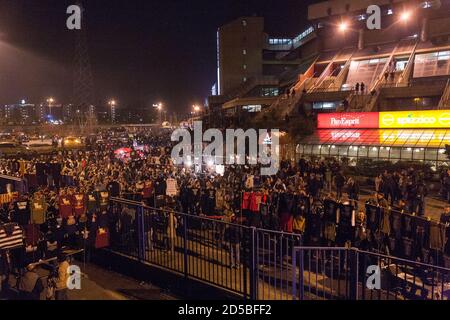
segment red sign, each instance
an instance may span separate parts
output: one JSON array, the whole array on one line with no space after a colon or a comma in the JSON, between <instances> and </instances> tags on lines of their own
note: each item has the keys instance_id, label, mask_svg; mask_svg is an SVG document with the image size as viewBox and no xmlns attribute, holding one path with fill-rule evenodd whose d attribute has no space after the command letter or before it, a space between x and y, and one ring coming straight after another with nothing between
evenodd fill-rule
<instances>
[{"instance_id":1,"label":"red sign","mask_svg":"<svg viewBox=\"0 0 450 320\"><path fill-rule=\"evenodd\" d=\"M379 112L353 112L351 113L322 113L318 115L318 129L333 129L362 128L379 128Z\"/></svg>"}]
</instances>

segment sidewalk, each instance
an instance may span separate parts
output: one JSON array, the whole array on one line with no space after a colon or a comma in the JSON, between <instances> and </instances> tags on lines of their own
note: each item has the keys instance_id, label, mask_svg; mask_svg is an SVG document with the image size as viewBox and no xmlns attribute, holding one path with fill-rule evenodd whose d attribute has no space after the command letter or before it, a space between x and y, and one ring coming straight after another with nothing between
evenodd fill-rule
<instances>
[{"instance_id":1,"label":"sidewalk","mask_svg":"<svg viewBox=\"0 0 450 320\"><path fill-rule=\"evenodd\" d=\"M164 292L159 288L150 284L142 283L136 280L108 270L99 267L93 264L87 264L84 266L80 263L80 268L82 269L81 290L68 290L68 299L71 300L173 300L177 298ZM46 300L46 291L48 271L42 268L37 268L37 272L41 277L45 288L41 295L41 300ZM17 290L12 289L8 295L8 299L17 299ZM16 284L16 280L12 275L9 280L10 286L14 288Z\"/></svg>"},{"instance_id":2,"label":"sidewalk","mask_svg":"<svg viewBox=\"0 0 450 320\"><path fill-rule=\"evenodd\" d=\"M104 269L92 264L87 264L83 272L81 283L82 290L71 290L68 292L69 300L171 300L176 298L161 291L161 289L149 284L140 283L136 280L108 270Z\"/></svg>"}]
</instances>

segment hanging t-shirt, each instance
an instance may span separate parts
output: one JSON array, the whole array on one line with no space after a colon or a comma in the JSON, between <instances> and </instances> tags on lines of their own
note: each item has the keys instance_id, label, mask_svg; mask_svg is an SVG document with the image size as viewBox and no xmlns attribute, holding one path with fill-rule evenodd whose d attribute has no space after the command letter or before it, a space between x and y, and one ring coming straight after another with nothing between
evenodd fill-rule
<instances>
[{"instance_id":1,"label":"hanging t-shirt","mask_svg":"<svg viewBox=\"0 0 450 320\"><path fill-rule=\"evenodd\" d=\"M29 222L31 217L31 213L30 206L28 201L17 201L14 205L14 214L12 218L12 220L22 226L27 225Z\"/></svg>"},{"instance_id":2,"label":"hanging t-shirt","mask_svg":"<svg viewBox=\"0 0 450 320\"><path fill-rule=\"evenodd\" d=\"M71 202L71 198L68 196L61 196L59 202L59 214L62 218L66 218L72 215L73 213L73 207Z\"/></svg>"},{"instance_id":3,"label":"hanging t-shirt","mask_svg":"<svg viewBox=\"0 0 450 320\"><path fill-rule=\"evenodd\" d=\"M37 197L32 199L31 204L31 222L34 224L44 224L46 220L46 214L47 206L43 197Z\"/></svg>"},{"instance_id":4,"label":"hanging t-shirt","mask_svg":"<svg viewBox=\"0 0 450 320\"><path fill-rule=\"evenodd\" d=\"M97 208L97 200L94 192L91 192L87 194L87 210L90 212L92 212L96 210Z\"/></svg>"},{"instance_id":5,"label":"hanging t-shirt","mask_svg":"<svg viewBox=\"0 0 450 320\"><path fill-rule=\"evenodd\" d=\"M148 199L152 197L153 195L153 182L151 181L146 181L144 184L143 191L142 189L143 197L144 199Z\"/></svg>"},{"instance_id":6,"label":"hanging t-shirt","mask_svg":"<svg viewBox=\"0 0 450 320\"><path fill-rule=\"evenodd\" d=\"M109 193L106 191L101 191L99 194L99 206L102 211L108 210L107 209L109 202Z\"/></svg>"},{"instance_id":7,"label":"hanging t-shirt","mask_svg":"<svg viewBox=\"0 0 450 320\"><path fill-rule=\"evenodd\" d=\"M251 193L247 192L243 192L242 199L242 209L245 210L250 209L250 205Z\"/></svg>"},{"instance_id":8,"label":"hanging t-shirt","mask_svg":"<svg viewBox=\"0 0 450 320\"><path fill-rule=\"evenodd\" d=\"M263 194L258 192L255 192L251 194L250 201L250 211L255 212L253 213L258 213L260 209L259 210L260 206L261 202L262 202Z\"/></svg>"},{"instance_id":9,"label":"hanging t-shirt","mask_svg":"<svg viewBox=\"0 0 450 320\"><path fill-rule=\"evenodd\" d=\"M15 223L8 223L0 226L0 250L10 250L22 247L24 245L23 238L23 230Z\"/></svg>"},{"instance_id":10,"label":"hanging t-shirt","mask_svg":"<svg viewBox=\"0 0 450 320\"><path fill-rule=\"evenodd\" d=\"M74 214L78 217L86 213L85 198L86 198L84 194L75 194L72 198L72 202Z\"/></svg>"}]
</instances>

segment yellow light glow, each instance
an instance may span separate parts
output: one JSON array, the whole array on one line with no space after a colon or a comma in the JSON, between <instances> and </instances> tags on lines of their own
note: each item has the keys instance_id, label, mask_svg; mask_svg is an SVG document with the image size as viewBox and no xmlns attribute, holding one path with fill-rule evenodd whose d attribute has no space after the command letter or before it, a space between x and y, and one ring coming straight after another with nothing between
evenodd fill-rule
<instances>
[{"instance_id":1,"label":"yellow light glow","mask_svg":"<svg viewBox=\"0 0 450 320\"><path fill-rule=\"evenodd\" d=\"M404 22L406 22L410 19L411 15L411 11L404 11L400 16L400 20Z\"/></svg>"},{"instance_id":2,"label":"yellow light glow","mask_svg":"<svg viewBox=\"0 0 450 320\"><path fill-rule=\"evenodd\" d=\"M348 28L348 23L346 22L341 22L339 25L339 29L341 32L345 32Z\"/></svg>"},{"instance_id":3,"label":"yellow light glow","mask_svg":"<svg viewBox=\"0 0 450 320\"><path fill-rule=\"evenodd\" d=\"M379 127L382 128L450 128L450 110L427 110L425 111L412 111L390 112L379 112Z\"/></svg>"}]
</instances>

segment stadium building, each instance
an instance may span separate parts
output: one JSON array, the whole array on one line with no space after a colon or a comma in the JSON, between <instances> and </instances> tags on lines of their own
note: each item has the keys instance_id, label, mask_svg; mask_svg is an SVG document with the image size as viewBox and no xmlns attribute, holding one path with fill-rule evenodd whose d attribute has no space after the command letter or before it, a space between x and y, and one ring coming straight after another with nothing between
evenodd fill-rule
<instances>
[{"instance_id":1,"label":"stadium building","mask_svg":"<svg viewBox=\"0 0 450 320\"><path fill-rule=\"evenodd\" d=\"M450 143L450 7L449 1L393 0L332 0L308 6L308 14L310 25L294 39L273 39L262 32L264 21L260 18L241 18L219 29L218 36L218 81L214 88L218 88L208 100L209 110L222 115L222 119L256 117L255 113L293 117L301 115L311 116L311 121L317 121L315 133L302 140L296 147L297 155L326 157L330 156L347 157L354 162L362 158L390 160L394 162L399 160L427 162L434 166L447 164L448 158L445 152L445 145ZM370 5L377 5L380 10L380 29L372 29L373 13L367 11ZM244 39L252 39L252 45L246 43ZM231 40L239 31L242 36ZM252 31L246 36L246 30L249 26Z\"/></svg>"}]
</instances>

